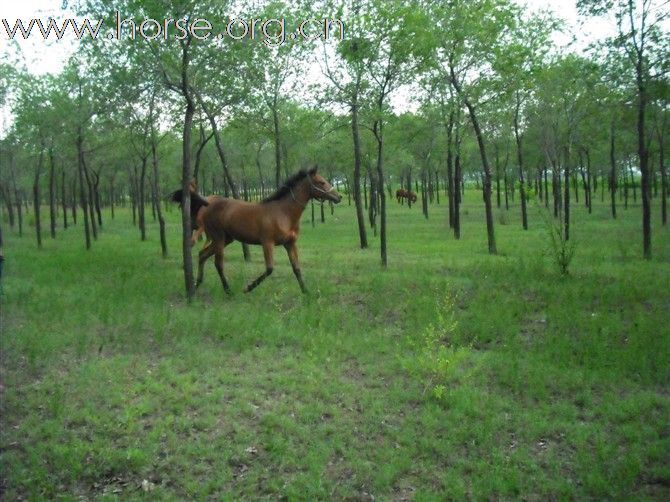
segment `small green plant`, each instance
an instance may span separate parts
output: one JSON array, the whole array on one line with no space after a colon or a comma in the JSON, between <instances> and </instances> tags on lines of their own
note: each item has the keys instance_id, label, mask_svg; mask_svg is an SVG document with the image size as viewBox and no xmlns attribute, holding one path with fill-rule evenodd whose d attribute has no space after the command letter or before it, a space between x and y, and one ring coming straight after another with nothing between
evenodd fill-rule
<instances>
[{"instance_id":1,"label":"small green plant","mask_svg":"<svg viewBox=\"0 0 670 502\"><path fill-rule=\"evenodd\" d=\"M550 253L561 275L565 276L569 275L569 267L575 252L575 244L574 240L566 239L563 231L563 227L552 218L547 211L540 207L536 202L537 207L550 239Z\"/></svg>"},{"instance_id":2,"label":"small green plant","mask_svg":"<svg viewBox=\"0 0 670 502\"><path fill-rule=\"evenodd\" d=\"M451 345L451 339L457 327L457 323L454 316L455 306L455 298L453 294L447 294L439 300L436 310L435 322L428 325L420 339L414 343L416 349L416 353L407 366L411 373L425 382L422 394L425 396L427 392L439 400L443 399L446 394L446 384L454 362L462 356L463 351Z\"/></svg>"}]
</instances>

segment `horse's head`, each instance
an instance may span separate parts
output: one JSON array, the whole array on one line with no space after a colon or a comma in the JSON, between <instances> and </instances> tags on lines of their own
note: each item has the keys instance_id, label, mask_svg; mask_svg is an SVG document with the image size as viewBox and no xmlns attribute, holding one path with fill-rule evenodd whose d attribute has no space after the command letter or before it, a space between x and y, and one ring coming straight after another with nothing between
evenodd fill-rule
<instances>
[{"instance_id":1,"label":"horse's head","mask_svg":"<svg viewBox=\"0 0 670 502\"><path fill-rule=\"evenodd\" d=\"M314 167L308 171L308 177L310 184L310 197L322 202L328 200L335 203L339 203L341 201L342 197L327 180L317 173L317 167Z\"/></svg>"}]
</instances>

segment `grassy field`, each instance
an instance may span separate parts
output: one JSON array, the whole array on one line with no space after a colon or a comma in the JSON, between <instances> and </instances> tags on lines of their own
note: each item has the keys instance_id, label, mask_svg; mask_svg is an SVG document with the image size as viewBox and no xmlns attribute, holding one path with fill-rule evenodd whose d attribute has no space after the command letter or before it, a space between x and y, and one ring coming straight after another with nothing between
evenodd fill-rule
<instances>
[{"instance_id":1,"label":"grassy field","mask_svg":"<svg viewBox=\"0 0 670 502\"><path fill-rule=\"evenodd\" d=\"M244 263L238 243L227 248L226 272L236 295L226 298L211 261L194 305L184 304L178 211L168 213L170 258L161 260L156 223L149 224L149 240L141 243L127 211L105 221L101 235L90 251L83 250L82 228L59 229L57 241L46 237L43 250L37 251L31 227L21 239L5 225L5 272L2 297L2 329L0 454L3 498L197 499L392 500L598 498L670 500L670 231L654 222L653 262L641 261L640 208L619 211L620 219L613 223L605 206L595 206L593 215L576 206L572 234L577 247L568 278L558 275L537 207L530 206L531 230L523 232L517 210L495 213L499 256L488 256L481 196L472 192L464 208L462 240L456 242L446 226L446 206L433 207L426 222L419 209L390 205L389 270L379 269L378 239L370 235L371 249L358 250L353 209L344 203L312 229L306 211L299 245L303 274L310 294L302 296L283 249L278 249L274 274L248 296L242 287L263 271L261 250L254 247L252 263Z\"/></svg>"}]
</instances>

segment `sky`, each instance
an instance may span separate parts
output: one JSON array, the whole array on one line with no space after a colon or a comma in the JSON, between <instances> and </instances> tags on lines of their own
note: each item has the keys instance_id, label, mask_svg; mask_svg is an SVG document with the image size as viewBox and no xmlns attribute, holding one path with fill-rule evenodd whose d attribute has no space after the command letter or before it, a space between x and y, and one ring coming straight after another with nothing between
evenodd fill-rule
<instances>
[{"instance_id":1,"label":"sky","mask_svg":"<svg viewBox=\"0 0 670 502\"><path fill-rule=\"evenodd\" d=\"M73 0L0 0L0 58L4 59L9 56L13 62L18 57L32 74L58 73L77 46L73 36L70 32L61 40L44 41L37 30L29 40L24 40L19 36L14 48L10 43L3 24L4 19L12 28L17 19L22 19L25 24L32 18L38 18L45 22L52 16L60 25L67 17L82 21L74 13L71 7ZM577 42L574 48L578 50L586 47L589 43L614 33L616 27L604 20L591 18L587 23L580 25L576 8L576 0L515 0L522 5L526 5L529 10L549 9L566 21L568 34L558 34L553 38L558 47L570 43L571 33L576 34ZM391 102L395 109L404 110L414 108L401 91ZM9 126L12 117L6 107L0 113L0 137ZM16 51L16 45L20 46L20 51Z\"/></svg>"},{"instance_id":2,"label":"sky","mask_svg":"<svg viewBox=\"0 0 670 502\"><path fill-rule=\"evenodd\" d=\"M69 56L75 50L75 42L70 34L59 41L54 40L46 42L39 37L32 37L28 40L19 39L23 59L29 71L36 74L57 73ZM584 47L590 42L612 33L615 28L605 20L597 19L590 19L588 23L581 27L579 26L575 0L516 0L533 10L544 8L552 10L557 16L565 19L570 31L576 33L578 40L577 47ZM3 0L0 9L0 23L2 19L6 19L10 27L14 26L15 19L21 19L25 22L32 18L39 18L45 21L52 15L59 22L70 17L77 19L68 4L73 2L66 0L46 0L14 1ZM4 27L0 24L0 54L5 54L9 43ZM566 35L557 35L555 41L560 45L564 45L569 41L570 37Z\"/></svg>"}]
</instances>

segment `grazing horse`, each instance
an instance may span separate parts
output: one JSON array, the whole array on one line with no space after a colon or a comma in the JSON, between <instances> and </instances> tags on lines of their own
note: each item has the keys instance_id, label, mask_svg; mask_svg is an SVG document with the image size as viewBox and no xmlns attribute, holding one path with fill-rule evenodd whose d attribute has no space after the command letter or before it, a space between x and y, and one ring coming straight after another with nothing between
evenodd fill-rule
<instances>
[{"instance_id":1,"label":"grazing horse","mask_svg":"<svg viewBox=\"0 0 670 502\"><path fill-rule=\"evenodd\" d=\"M313 198L322 202L326 200L339 203L342 197L329 182L317 173L317 167L308 171L302 170L291 177L276 192L259 203L252 203L235 199L218 197L210 202L196 194L191 201L191 211L196 214L204 207L201 217L209 243L199 252L197 286L202 283L205 263L211 256L215 255L215 265L225 291L230 295L231 291L224 274L224 247L235 240L245 243L263 246L266 271L245 288L245 292L251 291L273 272L273 254L275 245L283 245L286 250L296 278L303 292L306 292L299 265L296 241L299 235L299 225L301 216L309 200Z\"/></svg>"},{"instance_id":2,"label":"grazing horse","mask_svg":"<svg viewBox=\"0 0 670 502\"><path fill-rule=\"evenodd\" d=\"M402 199L407 199L413 203L417 202L417 194L413 191L402 188L401 188L396 191L396 195L398 203L401 203Z\"/></svg>"}]
</instances>

